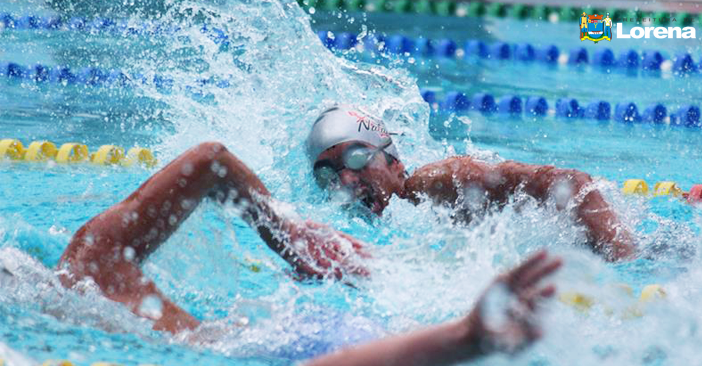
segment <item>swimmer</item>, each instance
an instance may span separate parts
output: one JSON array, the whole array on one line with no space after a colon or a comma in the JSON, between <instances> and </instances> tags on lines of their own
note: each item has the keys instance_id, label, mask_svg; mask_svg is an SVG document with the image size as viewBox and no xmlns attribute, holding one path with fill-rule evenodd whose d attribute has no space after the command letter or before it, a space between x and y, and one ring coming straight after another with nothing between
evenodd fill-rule
<instances>
[{"instance_id":1,"label":"swimmer","mask_svg":"<svg viewBox=\"0 0 702 366\"><path fill-rule=\"evenodd\" d=\"M60 279L63 285L70 288L81 280L92 279L107 298L123 303L137 315L154 320L154 329L175 333L196 328L200 324L198 320L164 296L141 271L140 264L164 242L192 212L200 201L209 196L219 201L231 200L242 207L244 219L257 230L266 243L292 265L302 275L337 275L330 262L334 261L348 274L368 275L363 267L351 261L341 245L344 240L362 257L367 256L360 241L321 224L309 221L296 221L277 213L276 204L263 184L244 164L219 143L203 143L187 151L154 175L126 199L91 219L76 232L60 260ZM541 280L561 267L561 259L551 258L543 251L536 254L515 269L499 277L478 301L472 311L462 319L424 330L376 341L312 361L312 365L373 365L446 364L472 359L495 352L514 352L534 342L540 335L535 316L540 302L554 294L554 286L539 287ZM142 302L154 297L162 302L161 315L139 310ZM488 299L495 297L504 301L497 303ZM498 322L494 321L496 307Z\"/></svg>"},{"instance_id":2,"label":"swimmer","mask_svg":"<svg viewBox=\"0 0 702 366\"><path fill-rule=\"evenodd\" d=\"M61 283L70 288L80 281L91 278L108 298L124 304L136 314L155 321L153 328L174 333L196 328L199 321L165 297L141 271L140 264L165 242L203 199L209 197L221 202L232 202L241 208L243 219L256 230L267 245L289 263L297 273L304 276L341 278L346 275L370 275L362 260L370 255L361 241L323 224L285 215L262 182L246 165L219 143L207 142L186 151L150 178L128 197L90 220L74 234L59 263ZM408 177L383 123L355 109L347 107L337 107L327 111L315 122L307 143L317 183L327 188L347 190L374 213L380 215L393 194L418 204L425 196L438 204L459 207L460 189L471 187L482 188L490 201L504 203L509 195L521 190L539 199L545 199L556 184L569 186L579 200L575 208L578 219L589 229L593 248L612 260L628 257L633 253L630 235L619 223L614 213L596 190L587 190L591 180L587 173L508 162L492 166L474 161L468 157L456 157L421 168ZM151 312L141 312L140 304L155 297L162 302L161 316L156 319Z\"/></svg>"},{"instance_id":3,"label":"swimmer","mask_svg":"<svg viewBox=\"0 0 702 366\"><path fill-rule=\"evenodd\" d=\"M462 200L468 191L475 192L485 201L479 206L504 205L512 194L523 192L541 201L546 201L552 194L566 192L568 202L558 202L558 208L563 210L571 205L578 222L587 228L588 242L593 250L603 255L606 260L614 261L631 257L634 253L631 234L619 221L613 209L609 206L600 193L592 187L593 180L588 174L574 170L558 169L552 166L538 166L509 161L493 165L477 161L467 156L453 157L421 167L411 175L407 174L392 139L383 122L353 107L340 105L325 111L315 122L307 140L307 148L316 181L320 187L333 191L342 191L358 200L375 214L381 215L393 195L417 204L427 199L436 204L451 208L459 221L468 220L471 216L468 205Z\"/></svg>"}]
</instances>

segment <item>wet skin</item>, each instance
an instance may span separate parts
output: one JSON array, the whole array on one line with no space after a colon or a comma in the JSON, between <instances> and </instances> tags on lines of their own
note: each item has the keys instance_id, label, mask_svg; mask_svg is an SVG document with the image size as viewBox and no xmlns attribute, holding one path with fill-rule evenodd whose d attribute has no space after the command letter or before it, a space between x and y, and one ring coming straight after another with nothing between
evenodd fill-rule
<instances>
[{"instance_id":1,"label":"wet skin","mask_svg":"<svg viewBox=\"0 0 702 366\"><path fill-rule=\"evenodd\" d=\"M531 345L541 337L542 331L538 325L539 305L544 300L554 295L556 288L552 285L541 286L541 281L561 268L562 262L559 258L549 257L544 250L533 255L519 266L498 277L483 295L479 297L473 309L464 317L432 327L415 331L341 350L329 355L320 357L310 362L307 366L430 366L452 365L471 361L497 352L513 354ZM486 299L492 291L505 290L513 299L512 305L501 309L491 309L502 312L506 321L500 325L490 324L485 315Z\"/></svg>"},{"instance_id":2,"label":"wet skin","mask_svg":"<svg viewBox=\"0 0 702 366\"><path fill-rule=\"evenodd\" d=\"M457 216L464 218L471 217L462 201L467 191L475 192L484 199L484 205L494 204L504 205L512 194L520 190L542 201L547 200L558 187L565 187L570 191L574 201L574 211L577 221L588 228L589 243L595 251L612 261L631 257L634 253L631 234L620 222L611 206L606 202L599 191L592 189L593 179L587 174L576 170L558 169L552 166L529 165L511 161L493 165L480 162L466 156L448 158L417 169L410 177L406 178L404 165L396 159L390 165L381 154L376 154L371 162L362 170L343 169L339 173L341 187L353 193L375 213L381 214L393 194L417 204L427 197L435 204L448 206L456 210ZM320 154L317 161L326 160L341 163L344 149L359 142L351 141L334 146Z\"/></svg>"},{"instance_id":3,"label":"wet skin","mask_svg":"<svg viewBox=\"0 0 702 366\"><path fill-rule=\"evenodd\" d=\"M154 329L176 333L182 330L195 328L200 322L172 302L157 289L154 283L142 275L140 265L146 258L168 239L204 198L211 197L222 202L230 200L244 208L243 217L259 234L269 247L279 254L302 276L330 276L341 278L342 273L367 275L367 271L354 259L366 257L362 243L346 234L338 232L325 225L309 221L299 221L278 215L269 192L256 175L220 143L203 143L187 151L151 177L126 199L90 220L75 233L60 260L59 268L65 269L60 278L65 287L71 287L79 281L91 278L108 298L126 304L135 314L155 320ZM157 319L147 313L142 313L139 308L143 301L151 297L157 297L163 303L162 316Z\"/></svg>"},{"instance_id":4,"label":"wet skin","mask_svg":"<svg viewBox=\"0 0 702 366\"><path fill-rule=\"evenodd\" d=\"M344 275L369 275L361 260L368 257L363 242L322 224L283 216L276 211L276 204L269 192L255 174L220 143L202 143L187 151L151 177L126 199L90 220L75 233L60 260L61 280L65 287L71 287L81 280L91 278L108 298L126 304L135 314L155 320L154 329L176 332L197 327L198 321L163 295L150 280L143 276L140 265L148 256L164 243L205 197L211 197L221 202L232 201L243 209L243 217L259 234L269 247L284 258L301 276L332 276L340 280ZM509 162L495 165L487 165L465 157L450 158L418 169L411 177L406 178L403 163L394 159L389 165L382 153L377 153L365 168L356 171L345 168L339 172L341 185L363 199L375 213L381 214L393 194L418 204L425 196L438 204L458 207L460 194L466 187L476 187L482 190L489 201L505 202L509 195L520 189L539 199L547 199L551 188L559 182L567 182L581 197L574 209L577 217L589 230L593 248L612 261L633 255L630 233L622 228L615 214L597 191L587 189L593 180L583 172ZM151 297L157 297L163 303L162 316L156 317L139 309L143 301ZM322 153L319 159L339 159L345 146L341 144Z\"/></svg>"}]
</instances>

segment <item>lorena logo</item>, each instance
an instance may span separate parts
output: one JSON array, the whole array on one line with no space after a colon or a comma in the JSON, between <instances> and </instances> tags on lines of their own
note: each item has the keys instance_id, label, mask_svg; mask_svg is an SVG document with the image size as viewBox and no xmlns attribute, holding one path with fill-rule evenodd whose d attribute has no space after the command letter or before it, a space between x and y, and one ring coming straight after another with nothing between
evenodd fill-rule
<instances>
[{"instance_id":1,"label":"lorena logo","mask_svg":"<svg viewBox=\"0 0 702 366\"><path fill-rule=\"evenodd\" d=\"M673 38L692 39L696 38L696 29L693 27L685 27L681 29L680 27L632 27L628 34L624 34L622 23L617 23L617 38L626 39L635 38L633 39L647 38L645 39L651 38L651 34L652 36L659 39L668 38Z\"/></svg>"},{"instance_id":2,"label":"lorena logo","mask_svg":"<svg viewBox=\"0 0 702 366\"><path fill-rule=\"evenodd\" d=\"M669 38L696 39L696 29L693 27L633 27L626 34L622 23L616 23L616 38L625 39L657 38L660 39ZM590 15L583 13L580 19L580 41L590 40L596 43L603 40L611 41L613 37L612 32L613 23L608 12L604 18L603 15ZM625 21L632 21L636 20L638 22L655 20L658 18L651 18L635 19L622 19ZM675 22L676 18L665 18L666 20Z\"/></svg>"},{"instance_id":3,"label":"lorena logo","mask_svg":"<svg viewBox=\"0 0 702 366\"><path fill-rule=\"evenodd\" d=\"M602 15L589 15L584 12L583 13L580 20L580 40L590 40L596 43L603 40L611 41L612 35L612 22L608 12L605 19Z\"/></svg>"}]
</instances>

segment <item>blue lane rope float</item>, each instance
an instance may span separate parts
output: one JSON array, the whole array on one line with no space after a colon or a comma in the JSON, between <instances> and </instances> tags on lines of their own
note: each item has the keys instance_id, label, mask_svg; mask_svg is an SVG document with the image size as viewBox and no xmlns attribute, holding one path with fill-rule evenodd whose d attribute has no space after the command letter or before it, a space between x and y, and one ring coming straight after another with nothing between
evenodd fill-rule
<instances>
[{"instance_id":1,"label":"blue lane rope float","mask_svg":"<svg viewBox=\"0 0 702 366\"><path fill-rule=\"evenodd\" d=\"M114 145L102 145L92 155L87 146L79 143L66 143L57 148L55 144L49 141L34 141L26 148L18 139L0 139L0 161L5 160L19 162L44 162L53 161L59 164L69 164L90 162L99 165L117 165L128 167L137 165L152 168L158 163L150 149L139 147L133 147L126 152L122 147Z\"/></svg>"},{"instance_id":2,"label":"blue lane rope float","mask_svg":"<svg viewBox=\"0 0 702 366\"><path fill-rule=\"evenodd\" d=\"M54 83L62 85L107 86L124 87L138 85L152 85L161 90L174 88L175 80L158 75L148 78L142 75L129 76L120 70L107 70L91 67L87 67L76 70L63 66L50 66L42 65L26 66L15 63L0 62L0 77L38 83ZM696 127L700 127L700 107L692 105L686 105L669 114L669 109L660 104L651 105L641 111L634 103L617 103L612 109L611 104L604 101L595 101L586 106L581 106L576 99L558 99L555 105L555 116L565 118L581 118L601 120L613 120L625 122L647 122L660 124L669 121L671 125ZM437 105L437 109L457 112L472 110L487 114L497 112L513 115L526 115L544 116L548 110L548 104L545 98L531 97L523 101L518 96L503 96L499 101L489 94L475 95L469 98L459 91L450 91L446 93L443 100L439 101L435 91L423 90L422 95L426 102ZM231 86L227 80L201 79L191 86L185 86L186 90L197 93L197 88L209 85L213 85L220 88L227 88ZM499 53L505 52L502 44L491 51ZM653 62L657 62L657 58L652 56ZM479 45L475 50L481 53Z\"/></svg>"},{"instance_id":3,"label":"blue lane rope float","mask_svg":"<svg viewBox=\"0 0 702 366\"><path fill-rule=\"evenodd\" d=\"M33 30L56 31L86 31L90 33L98 32L137 36L167 36L174 35L183 29L179 26L149 21L136 24L127 20L118 20L107 18L62 17L57 15L45 16L28 15L20 16L14 16L8 13L0 13L0 29L11 30ZM229 38L223 30L205 24L200 27L200 31L218 44L228 44Z\"/></svg>"},{"instance_id":4,"label":"blue lane rope float","mask_svg":"<svg viewBox=\"0 0 702 366\"><path fill-rule=\"evenodd\" d=\"M388 37L378 36L366 37L363 44L366 49L380 50L394 54L409 54L430 58L434 57L449 58L464 56L502 60L537 61L548 63L556 63L560 56L558 48L554 46L538 48L526 43L515 45L499 42L488 45L478 40L469 40L463 43L464 48L458 47L461 43L448 39L436 41L425 38L414 39L401 35L393 35ZM17 16L7 13L0 13L0 28L22 30L67 30L111 33L142 36L173 35L183 28L176 25L169 25L156 22L147 22L136 24L126 20L118 20L107 18L96 18L92 19L79 17L43 16L28 15ZM625 50L615 58L611 50L599 50L592 58L584 48L578 47L569 52L568 63L573 65L590 64L605 67L614 67L655 71L660 70L665 60L659 51L646 51L640 55L635 50ZM336 36L326 31L321 31L317 33L325 46L332 49L346 50L359 46L358 34L344 32ZM672 57L672 71L677 75L684 75L697 72L702 66L695 63L690 53L681 52ZM216 43L224 45L229 43L229 38L223 30L205 24L199 29Z\"/></svg>"},{"instance_id":5,"label":"blue lane rope float","mask_svg":"<svg viewBox=\"0 0 702 366\"><path fill-rule=\"evenodd\" d=\"M433 40L425 38L412 39L403 35L379 36L365 37L364 42L359 42L357 34L346 32L335 35L327 31L321 31L317 33L325 46L331 49L348 50L362 44L366 50L376 50L394 54L406 54L428 58L438 58L472 57L501 60L516 60L524 62L538 61L550 64L557 63L561 55L556 45L538 48L526 43L514 45L502 42L487 44L479 40L470 40L461 43L449 39ZM147 22L136 24L126 20L117 20L106 18L97 18L91 19L79 17L43 16L26 15L17 17L7 13L0 13L0 28L22 30L67 30L111 33L142 36L173 35L183 28L176 25L169 25L156 22ZM645 51L640 55L634 50L624 50L616 58L610 49L599 49L594 56L590 56L585 48L577 47L566 53L569 65L589 64L610 68L640 69L652 71L659 71L666 60L659 51ZM689 53L681 52L671 58L673 72L677 75L688 75L702 69L702 65L696 64ZM199 29L216 43L224 45L229 44L229 38L223 30L205 24Z\"/></svg>"},{"instance_id":6,"label":"blue lane rope float","mask_svg":"<svg viewBox=\"0 0 702 366\"><path fill-rule=\"evenodd\" d=\"M95 87L133 87L139 85L152 85L163 91L168 91L176 86L175 80L157 74L151 77L147 77L141 74L134 74L130 75L118 69L107 70L93 67L75 68L64 66L51 66L38 64L31 66L27 66L12 62L0 62L0 78L2 77L23 82L33 82L38 84L51 83L66 86L71 85ZM185 90L197 94L203 86L213 85L219 88L227 88L231 86L230 82L224 79L209 78L195 80L192 84L184 85Z\"/></svg>"},{"instance_id":7,"label":"blue lane rope float","mask_svg":"<svg viewBox=\"0 0 702 366\"><path fill-rule=\"evenodd\" d=\"M702 115L699 107L694 105L684 105L669 114L669 109L661 103L655 103L642 110L633 102L621 102L613 105L606 101L596 100L582 106L576 98L559 98L555 102L552 112L557 118L566 119L588 119L602 121L612 120L624 123L644 123L663 124L668 123L673 126L702 127ZM506 95L499 98L487 93L479 93L469 96L459 91L449 91L441 98L435 90L424 89L419 91L424 100L431 105L434 110L446 112L466 112L473 111L488 115L495 113L517 117L523 116L545 116L549 111L549 105L545 97L532 96L525 99L514 95Z\"/></svg>"},{"instance_id":8,"label":"blue lane rope float","mask_svg":"<svg viewBox=\"0 0 702 366\"><path fill-rule=\"evenodd\" d=\"M528 43L512 44L503 42L487 43L480 40L471 39L461 43L450 39L433 40L425 38L414 39L401 35L377 35L364 37L361 42L354 33L343 32L336 35L328 31L318 31L318 37L328 49L342 51L357 48L363 51L376 51L388 54L416 56L427 58L469 58L531 62L535 61L547 64L554 64L562 62L572 65L590 65L609 70L615 69L652 71L651 76L657 76L656 71L672 71L673 75L682 76L696 73L702 69L702 63L697 64L688 52L677 53L671 59L666 59L660 51L646 50L640 53L632 49L623 50L618 55L608 48L600 48L591 55L585 47L576 47L563 54L555 45L536 47Z\"/></svg>"}]
</instances>

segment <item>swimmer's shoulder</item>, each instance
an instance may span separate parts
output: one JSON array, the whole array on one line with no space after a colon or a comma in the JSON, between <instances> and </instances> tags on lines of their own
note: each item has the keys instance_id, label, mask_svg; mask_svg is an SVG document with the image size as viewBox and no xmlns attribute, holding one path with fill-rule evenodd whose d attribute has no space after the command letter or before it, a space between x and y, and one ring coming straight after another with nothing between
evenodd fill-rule
<instances>
[{"instance_id":1,"label":"swimmer's shoulder","mask_svg":"<svg viewBox=\"0 0 702 366\"><path fill-rule=\"evenodd\" d=\"M441 197L454 194L456 181L461 181L473 174L481 174L485 169L485 164L478 161L468 156L455 156L425 165L415 170L411 176L405 182L404 189L405 197L415 202L419 201L419 197L426 195L433 197Z\"/></svg>"}]
</instances>

